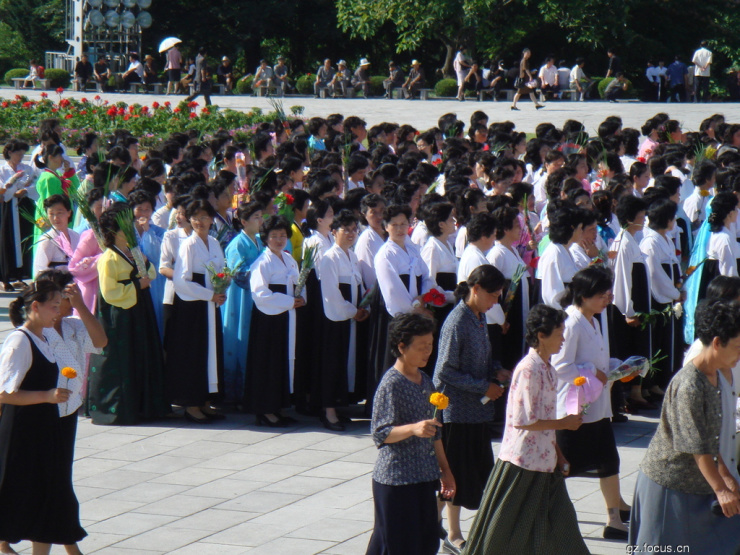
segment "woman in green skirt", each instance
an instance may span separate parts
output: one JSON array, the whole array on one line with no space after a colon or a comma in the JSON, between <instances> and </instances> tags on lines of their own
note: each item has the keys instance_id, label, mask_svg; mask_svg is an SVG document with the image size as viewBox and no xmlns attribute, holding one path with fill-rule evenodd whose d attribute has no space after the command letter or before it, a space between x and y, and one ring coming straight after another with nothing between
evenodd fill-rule
<instances>
[{"instance_id":1,"label":"woman in green skirt","mask_svg":"<svg viewBox=\"0 0 740 555\"><path fill-rule=\"evenodd\" d=\"M555 430L562 429L576 430L581 424L581 415L571 415L556 420L557 377L549 358L561 350L564 340L565 312L540 304L530 310L526 323L526 339L531 348L515 369L508 399L506 425L499 457L488 480L481 503L463 552L470 555L491 555L499 552L514 555L580 555L589 553L580 533L575 511L566 489L564 478L568 473L569 465L558 449L555 439Z\"/></svg>"}]
</instances>

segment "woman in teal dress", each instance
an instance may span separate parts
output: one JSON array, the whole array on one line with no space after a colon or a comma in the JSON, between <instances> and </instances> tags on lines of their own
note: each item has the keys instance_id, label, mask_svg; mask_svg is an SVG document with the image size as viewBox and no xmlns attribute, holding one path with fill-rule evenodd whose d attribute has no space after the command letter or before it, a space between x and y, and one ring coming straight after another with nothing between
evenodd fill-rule
<instances>
[{"instance_id":1,"label":"woman in teal dress","mask_svg":"<svg viewBox=\"0 0 740 555\"><path fill-rule=\"evenodd\" d=\"M239 267L227 293L227 301L222 307L224 346L224 385L226 402L236 402L242 399L244 388L244 381L253 302L249 284L249 269L263 249L262 241L257 237L263 219L261 203L254 201L241 205L236 213L243 230L228 244L225 252L227 267L233 269Z\"/></svg>"}]
</instances>

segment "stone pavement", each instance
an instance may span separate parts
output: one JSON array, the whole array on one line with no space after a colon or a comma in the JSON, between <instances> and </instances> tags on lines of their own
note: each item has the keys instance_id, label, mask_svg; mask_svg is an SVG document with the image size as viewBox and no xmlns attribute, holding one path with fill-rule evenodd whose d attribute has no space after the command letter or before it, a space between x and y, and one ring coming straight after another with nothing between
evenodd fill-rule
<instances>
[{"instance_id":1,"label":"stone pavement","mask_svg":"<svg viewBox=\"0 0 740 555\"><path fill-rule=\"evenodd\" d=\"M89 535L79 546L85 554L126 555L164 554L193 555L309 555L313 554L364 555L373 525L371 474L377 451L369 435L367 421L357 421L344 433L328 433L316 420L298 416L300 424L280 431L255 426L252 415L230 414L227 420L203 427L174 419L132 427L93 426L88 418L80 418L76 448L75 487L81 506L81 520ZM625 554L625 543L601 539L605 510L597 479L575 478L566 482L577 511L581 530L593 555ZM657 411L646 417L631 417L629 423L614 426L622 462L621 482L624 499L630 504L637 468L656 425ZM7 305L14 296L0 293L0 341L13 328L7 320ZM463 509L463 530L467 533L472 523L473 513ZM30 543L24 542L15 547L21 553L31 553ZM63 547L54 546L51 554L64 554ZM498 453L499 441L493 446Z\"/></svg>"},{"instance_id":2,"label":"stone pavement","mask_svg":"<svg viewBox=\"0 0 740 555\"><path fill-rule=\"evenodd\" d=\"M473 112L480 109L488 114L490 122L510 120L516 123L518 130L533 133L536 125L542 122L551 122L560 128L567 119L575 119L584 123L589 134L595 135L599 124L608 116L617 115L623 118L624 126L638 128L657 112L665 112L682 123L684 131L697 131L702 120L716 113L722 113L730 123L740 121L740 103L691 104L630 102L626 103L610 103L602 101L575 102L567 101L549 101L545 109L536 111L529 100L522 100L518 105L521 111L510 111L508 101L495 102L470 100L463 102L450 99L435 99L426 101L390 100L380 98L366 99L316 99L312 97L289 96L281 100L287 113L291 106L304 106L303 117L326 116L331 113L359 116L366 120L369 126L385 121L393 121L401 124L408 123L421 130L436 126L438 117L445 113L454 112L467 125ZM246 111L254 107L271 112L270 100L265 97L239 96L212 96L212 102L222 107ZM102 98L112 103L119 102L147 104L169 101L175 104L185 97L148 94L103 93ZM4 87L0 92L0 98L12 98L20 92L32 99L40 99L41 91L18 91ZM64 97L93 99L97 94L93 91L85 93L65 91ZM47 91L52 101L57 99L56 93ZM195 100L202 108L204 101L201 96Z\"/></svg>"}]
</instances>

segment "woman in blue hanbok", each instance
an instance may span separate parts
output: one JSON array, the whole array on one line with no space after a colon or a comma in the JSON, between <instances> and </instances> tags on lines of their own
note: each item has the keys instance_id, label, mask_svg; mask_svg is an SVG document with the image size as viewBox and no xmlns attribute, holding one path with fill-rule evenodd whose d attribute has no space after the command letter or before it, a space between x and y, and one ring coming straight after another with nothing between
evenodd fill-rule
<instances>
[{"instance_id":1,"label":"woman in blue hanbok","mask_svg":"<svg viewBox=\"0 0 740 555\"><path fill-rule=\"evenodd\" d=\"M224 390L226 402L235 402L241 400L244 390L244 380L253 303L249 283L249 268L263 249L262 241L257 237L263 219L261 203L253 201L238 207L237 216L243 229L228 245L225 251L227 267L233 270L238 267L234 278L228 290L226 303L221 307L223 323L224 345Z\"/></svg>"}]
</instances>

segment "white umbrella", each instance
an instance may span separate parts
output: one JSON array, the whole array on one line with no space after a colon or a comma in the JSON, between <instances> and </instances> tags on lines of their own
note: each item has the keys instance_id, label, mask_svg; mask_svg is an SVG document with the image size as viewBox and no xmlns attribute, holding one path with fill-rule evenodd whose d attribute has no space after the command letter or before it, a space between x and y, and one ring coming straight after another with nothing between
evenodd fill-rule
<instances>
[{"instance_id":1,"label":"white umbrella","mask_svg":"<svg viewBox=\"0 0 740 555\"><path fill-rule=\"evenodd\" d=\"M160 44L159 48L159 52L162 53L168 50L174 46L182 42L181 40L175 37L170 37L163 40Z\"/></svg>"}]
</instances>

